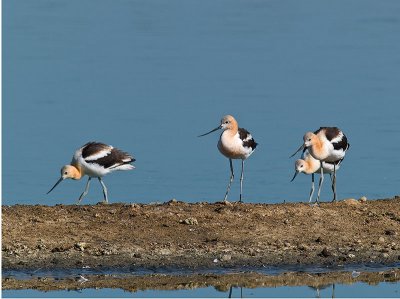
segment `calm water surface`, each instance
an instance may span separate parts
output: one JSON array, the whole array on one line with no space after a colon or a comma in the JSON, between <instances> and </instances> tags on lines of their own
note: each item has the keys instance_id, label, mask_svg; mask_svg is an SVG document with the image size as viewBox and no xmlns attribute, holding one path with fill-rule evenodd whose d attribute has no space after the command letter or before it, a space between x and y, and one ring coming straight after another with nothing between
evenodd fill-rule
<instances>
[{"instance_id":1,"label":"calm water surface","mask_svg":"<svg viewBox=\"0 0 400 299\"><path fill-rule=\"evenodd\" d=\"M400 288L398 284L386 283L381 283L377 285L370 285L363 283L358 283L350 285L331 285L319 290L312 287L305 286L299 287L287 287L265 288L250 289L237 287L232 290L231 298L250 298L271 297L302 298L332 298L349 297L368 298L387 297L398 298L400 293ZM87 289L75 291L42 292L34 290L8 291L3 291L3 297L23 298L26 297L51 298L57 296L65 298L104 297L117 297L121 298L134 297L141 298L145 297L182 298L205 297L229 298L229 292L221 292L212 287L199 289L172 291L139 291L134 293L116 289Z\"/></svg>"},{"instance_id":2,"label":"calm water surface","mask_svg":"<svg viewBox=\"0 0 400 299\"><path fill-rule=\"evenodd\" d=\"M135 171L116 173L105 178L111 201L147 203L175 198L189 202L222 200L229 177L229 162L216 149L218 133L201 138L195 137L217 126L222 115L233 114L242 126L251 131L259 146L246 163L244 198L245 202L275 203L285 201L305 201L309 190L310 178L302 174L291 184L295 159L288 158L300 145L304 132L323 126L340 126L348 136L351 147L338 174L339 198L354 197L383 198L399 194L400 108L400 2L396 0L374 1L327 1L323 0L291 1L127 1L3 0L3 137L2 204L73 204L83 190L85 181L65 181L49 195L45 194L58 178L60 166L70 162L73 152L89 140L106 142L132 153L137 159ZM272 290L243 290L246 296L288 296L289 288ZM102 198L101 187L95 181L84 203L94 204ZM357 287L357 293L367 296L386 289L387 285ZM195 296L225 296L212 290L197 290ZM337 296L346 295L353 286L337 286ZM238 200L238 180L231 190L230 200ZM143 292L137 296L170 296L161 292ZM323 201L332 199L327 184L323 192ZM116 296L132 296L115 290L104 290ZM43 296L47 294L14 292L26 296ZM173 296L185 296L189 294L174 292ZM97 297L104 295L92 290ZM313 296L309 289L305 296ZM234 166L239 171L238 161Z\"/></svg>"},{"instance_id":3,"label":"calm water surface","mask_svg":"<svg viewBox=\"0 0 400 299\"><path fill-rule=\"evenodd\" d=\"M174 290L162 290L165 286L159 285L160 290L146 290L128 291L121 288L103 288L89 288L83 283L74 285L82 289L75 289L44 292L32 289L24 290L3 290L3 296L12 298L31 297L61 297L68 298L75 297L79 298L90 297L205 297L233 298L282 297L317 297L329 298L352 297L400 297L400 284L392 282L394 277L381 275L383 281L375 280L371 284L356 280L358 276L353 276L354 282L344 277L351 277L355 269L358 273L375 272L390 273L391 267L384 267L377 265L367 267L363 266L352 266L340 269L336 268L327 269L322 267L308 268L298 268L304 273L309 273L310 277L299 276L296 280L290 279L289 285L295 281L301 286L282 286L278 280L275 287L266 287L248 288L238 285L232 286L229 290L229 285L222 284L218 286L199 287L196 283L187 286L187 280L183 277L181 282L177 280L170 286ZM126 280L131 274L132 289L136 287L135 275L150 274L139 270L132 272L114 270L110 272L85 269L62 272L41 271L23 274L17 271L9 271L3 272L3 276L17 279L36 279L40 277L58 278L70 282L77 281L79 273L91 281L91 274L97 274L101 273L106 276L107 272L111 279L122 279L124 288L128 287ZM318 273L323 275L329 271L336 272L337 282L327 279L328 284L317 287L308 285L311 276L316 279L313 285L317 284L318 275L312 276ZM266 268L257 272L271 277L285 272L285 268ZM235 273L235 271L223 270L221 271L209 272L217 275ZM198 275L208 273L199 271ZM167 275L174 275L170 273L162 272ZM178 271L175 275L183 274ZM288 273L293 272L287 268ZM189 270L186 274L192 274ZM57 286L61 286L60 280Z\"/></svg>"},{"instance_id":4,"label":"calm water surface","mask_svg":"<svg viewBox=\"0 0 400 299\"><path fill-rule=\"evenodd\" d=\"M143 202L165 201L174 198L190 202L222 200L229 177L229 162L216 149L218 133L201 138L195 137L217 126L221 117L228 113L236 116L240 125L251 131L260 147L246 162L244 189L246 202L270 203L306 200L311 179L303 174L293 183L289 183L294 171L294 158L288 158L300 145L304 133L324 125L338 125L348 136L351 146L337 180L340 198L366 196L373 199L399 194L400 108L400 5L399 1L191 1L96 1L4 0L3 7L3 204L74 204L86 181L65 181L49 195L45 194L58 178L61 166L70 162L73 152L89 140L103 141L131 152L137 159L136 170L128 173L117 173L105 178L112 201ZM95 203L102 198L101 189L96 181L84 203ZM238 183L236 179L230 199L238 200ZM330 188L325 186L324 199L331 200ZM239 174L241 164L237 162L235 166Z\"/></svg>"}]
</instances>

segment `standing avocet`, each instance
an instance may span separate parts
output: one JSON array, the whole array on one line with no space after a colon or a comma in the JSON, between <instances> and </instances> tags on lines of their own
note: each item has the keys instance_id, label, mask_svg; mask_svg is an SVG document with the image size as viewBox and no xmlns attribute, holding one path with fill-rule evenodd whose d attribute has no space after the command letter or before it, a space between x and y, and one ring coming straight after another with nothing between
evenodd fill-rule
<instances>
[{"instance_id":1,"label":"standing avocet","mask_svg":"<svg viewBox=\"0 0 400 299\"><path fill-rule=\"evenodd\" d=\"M72 159L71 165L65 165L61 170L61 177L47 194L51 192L59 183L65 179L69 179L80 180L85 174L89 177L84 191L80 196L77 203L78 205L80 203L84 196L86 196L89 190L90 181L93 177L97 177L103 189L104 201L108 204L108 198L107 189L102 179L102 177L111 172L118 170L130 170L136 168L130 164L136 160L131 155L112 146L96 142L89 142L76 151Z\"/></svg>"},{"instance_id":2,"label":"standing avocet","mask_svg":"<svg viewBox=\"0 0 400 299\"><path fill-rule=\"evenodd\" d=\"M340 167L341 160L338 162L333 163L324 161L322 162L314 158L306 148L303 152L301 159L296 160L295 165L295 173L291 181L293 181L297 175L297 174L302 172L306 174L311 174L312 178L312 182L310 194L309 198L309 202L311 202L314 191L314 173L320 173L321 169L321 164L323 169L323 173L329 173L332 183L331 187L333 192L335 191L333 183L332 174L334 171L334 165L337 171ZM320 193L322 181L322 177L320 177L318 188L318 194L316 200L317 203L319 203Z\"/></svg>"},{"instance_id":3,"label":"standing avocet","mask_svg":"<svg viewBox=\"0 0 400 299\"><path fill-rule=\"evenodd\" d=\"M226 201L230 190L231 184L234 178L234 174L232 162L232 159L241 159L242 163L241 175L240 180L240 197L239 202L242 202L242 189L244 170L244 162L253 152L256 148L257 144L250 133L245 129L238 127L238 124L234 117L230 115L225 115L221 120L221 124L216 128L207 133L203 134L197 137L202 137L220 129L224 130L221 135L217 146L220 152L229 159L230 165L231 174L230 178L224 198L224 201Z\"/></svg>"},{"instance_id":4,"label":"standing avocet","mask_svg":"<svg viewBox=\"0 0 400 299\"><path fill-rule=\"evenodd\" d=\"M343 132L339 128L335 127L320 127L320 129L314 132L307 132L303 138L304 142L302 146L291 156L293 156L299 151L305 148L309 149L311 155L316 159L322 162L328 162L333 163L333 178L334 196L333 201L336 201L337 197L336 190L336 167L339 162L344 159L346 152L350 145L347 141L347 138ZM321 168L320 173L323 182L323 168Z\"/></svg>"}]
</instances>

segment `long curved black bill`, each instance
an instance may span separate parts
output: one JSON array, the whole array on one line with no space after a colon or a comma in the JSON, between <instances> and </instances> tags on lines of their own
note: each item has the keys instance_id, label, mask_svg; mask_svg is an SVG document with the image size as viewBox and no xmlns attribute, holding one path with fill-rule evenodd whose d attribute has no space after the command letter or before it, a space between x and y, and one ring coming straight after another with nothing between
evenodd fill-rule
<instances>
[{"instance_id":1,"label":"long curved black bill","mask_svg":"<svg viewBox=\"0 0 400 299\"><path fill-rule=\"evenodd\" d=\"M293 181L299 172L297 171L296 171L291 181L292 183Z\"/></svg>"},{"instance_id":2,"label":"long curved black bill","mask_svg":"<svg viewBox=\"0 0 400 299\"><path fill-rule=\"evenodd\" d=\"M61 177L51 189L51 190L46 193L47 194L49 194L62 180L63 182L63 178Z\"/></svg>"},{"instance_id":3,"label":"long curved black bill","mask_svg":"<svg viewBox=\"0 0 400 299\"><path fill-rule=\"evenodd\" d=\"M218 126L218 127L214 129L209 132L198 136L199 137L201 137L209 134L222 128L220 127L222 126Z\"/></svg>"},{"instance_id":4,"label":"long curved black bill","mask_svg":"<svg viewBox=\"0 0 400 299\"><path fill-rule=\"evenodd\" d=\"M301 145L299 149L292 155L291 154L290 158L297 154L299 151L304 149L304 145L305 144Z\"/></svg>"}]
</instances>

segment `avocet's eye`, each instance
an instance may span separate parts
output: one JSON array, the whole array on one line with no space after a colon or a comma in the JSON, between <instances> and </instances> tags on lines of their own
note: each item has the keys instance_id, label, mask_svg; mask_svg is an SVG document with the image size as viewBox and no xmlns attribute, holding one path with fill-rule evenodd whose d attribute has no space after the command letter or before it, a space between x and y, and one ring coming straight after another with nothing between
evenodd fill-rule
<instances>
[{"instance_id":1,"label":"avocet's eye","mask_svg":"<svg viewBox=\"0 0 400 299\"><path fill-rule=\"evenodd\" d=\"M300 168L303 168L303 165L300 165Z\"/></svg>"},{"instance_id":2,"label":"avocet's eye","mask_svg":"<svg viewBox=\"0 0 400 299\"><path fill-rule=\"evenodd\" d=\"M230 121L225 121L225 124L228 124L229 122Z\"/></svg>"},{"instance_id":3,"label":"avocet's eye","mask_svg":"<svg viewBox=\"0 0 400 299\"><path fill-rule=\"evenodd\" d=\"M311 141L311 138L309 138L308 141Z\"/></svg>"},{"instance_id":4,"label":"avocet's eye","mask_svg":"<svg viewBox=\"0 0 400 299\"><path fill-rule=\"evenodd\" d=\"M66 171L63 173L66 175L69 173Z\"/></svg>"}]
</instances>

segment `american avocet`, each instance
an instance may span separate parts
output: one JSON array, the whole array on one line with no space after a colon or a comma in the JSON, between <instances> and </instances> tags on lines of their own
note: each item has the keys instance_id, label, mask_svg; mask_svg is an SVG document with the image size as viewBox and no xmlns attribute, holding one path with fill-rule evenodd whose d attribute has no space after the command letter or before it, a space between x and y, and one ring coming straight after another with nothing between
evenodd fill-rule
<instances>
[{"instance_id":1,"label":"american avocet","mask_svg":"<svg viewBox=\"0 0 400 299\"><path fill-rule=\"evenodd\" d=\"M293 181L297 175L297 174L302 172L308 175L311 174L312 179L311 192L310 190L309 202L311 202L314 191L314 173L320 173L321 169L321 164L323 169L323 173L329 173L331 179L332 185L332 191L334 192L333 180L332 179L332 174L334 171L334 165L336 165L336 169L337 171L340 167L341 160L338 162L333 163L324 161L322 162L314 158L307 149L305 149L301 159L296 160L295 165L295 173L291 181ZM317 203L319 202L321 186L322 182L322 177L320 177L318 188L318 193L316 201Z\"/></svg>"},{"instance_id":2,"label":"american avocet","mask_svg":"<svg viewBox=\"0 0 400 299\"><path fill-rule=\"evenodd\" d=\"M76 151L72 159L71 165L65 165L61 170L61 176L60 178L47 194L51 192L59 183L65 179L69 179L80 180L85 174L89 177L84 191L80 196L77 203L79 204L83 198L88 193L89 189L90 181L93 177L97 177L103 189L104 201L108 204L108 198L107 189L102 179L102 177L111 172L118 170L130 170L135 168L131 163L136 160L129 154L111 146L102 143L94 142L89 142Z\"/></svg>"},{"instance_id":3,"label":"american avocet","mask_svg":"<svg viewBox=\"0 0 400 299\"><path fill-rule=\"evenodd\" d=\"M234 178L234 173L233 168L232 159L241 159L242 163L241 175L240 180L240 197L239 202L242 202L242 190L244 170L244 162L253 152L256 148L257 144L250 133L245 129L238 127L238 124L234 117L230 115L225 115L221 120L221 124L216 128L207 133L203 134L197 137L205 136L209 134L220 129L224 130L221 135L217 146L220 152L229 159L231 173L230 180L228 184L224 199L226 202L228 194L230 190L231 184Z\"/></svg>"},{"instance_id":4,"label":"american avocet","mask_svg":"<svg viewBox=\"0 0 400 299\"><path fill-rule=\"evenodd\" d=\"M336 166L344 157L350 145L347 141L347 138L343 132L339 128L335 127L322 127L314 132L307 132L303 138L304 142L302 146L291 156L293 156L299 151L305 148L309 149L311 155L316 159L320 161L328 162L333 163L333 178L334 196L333 201L336 201L337 196L336 191ZM323 180L323 168L321 168L320 171L322 182Z\"/></svg>"}]
</instances>

